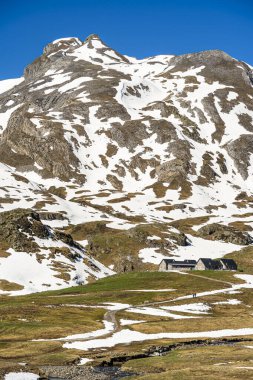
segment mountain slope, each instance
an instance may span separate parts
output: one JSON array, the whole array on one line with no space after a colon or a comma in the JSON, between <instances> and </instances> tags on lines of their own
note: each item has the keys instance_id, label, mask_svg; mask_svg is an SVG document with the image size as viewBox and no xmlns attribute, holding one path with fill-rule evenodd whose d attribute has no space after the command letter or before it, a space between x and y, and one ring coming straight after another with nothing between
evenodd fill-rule
<instances>
[{"instance_id":1,"label":"mountain slope","mask_svg":"<svg viewBox=\"0 0 253 380\"><path fill-rule=\"evenodd\" d=\"M138 60L120 54L109 47L96 35L92 35L83 42L76 38L60 39L46 46L42 55L25 69L23 78L0 82L0 123L1 129L0 152L1 172L0 205L2 212L19 208L62 215L54 220L47 220L47 225L52 228L64 229L79 241L88 240L86 250L104 264L118 271L152 268L167 254L186 258L217 257L241 248L241 242L228 237L227 242L215 241L197 231L206 224L217 223L225 228L229 236L234 236L234 231L245 236L245 244L251 244L249 234L253 226L252 218L253 198L252 191L253 169L253 81L252 68L244 62L240 62L221 51L216 50L178 56L159 56ZM0 264L0 279L7 277Z\"/></svg>"}]
</instances>

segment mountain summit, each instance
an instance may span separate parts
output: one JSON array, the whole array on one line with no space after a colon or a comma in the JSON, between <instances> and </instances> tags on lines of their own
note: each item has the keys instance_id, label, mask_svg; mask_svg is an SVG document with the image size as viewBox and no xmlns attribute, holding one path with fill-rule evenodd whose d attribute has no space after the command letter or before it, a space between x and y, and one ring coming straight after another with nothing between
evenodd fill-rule
<instances>
[{"instance_id":1,"label":"mountain summit","mask_svg":"<svg viewBox=\"0 0 253 380\"><path fill-rule=\"evenodd\" d=\"M122 271L156 268L163 257L168 256L195 259L199 257L220 257L251 243L253 196L252 192L253 174L253 78L252 67L231 57L222 51L214 50L178 56L166 55L151 57L140 60L122 55L105 44L97 35L93 34L83 42L77 38L63 38L52 42L45 47L42 55L25 68L23 78L0 82L0 158L1 176L0 199L0 223L8 223L10 228L1 232L0 280L14 282L26 292L52 287L61 287ZM37 284L29 284L32 268L42 268ZM215 225L215 233L203 234L202 226ZM26 264L13 271L14 260L20 260ZM22 244L15 245L18 236L22 237Z\"/></svg>"}]
</instances>

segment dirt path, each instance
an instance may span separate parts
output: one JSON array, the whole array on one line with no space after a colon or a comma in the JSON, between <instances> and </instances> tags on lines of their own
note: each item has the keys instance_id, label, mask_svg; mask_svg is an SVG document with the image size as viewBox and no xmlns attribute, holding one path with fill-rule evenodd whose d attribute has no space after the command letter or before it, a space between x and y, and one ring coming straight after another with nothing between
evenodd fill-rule
<instances>
[{"instance_id":1,"label":"dirt path","mask_svg":"<svg viewBox=\"0 0 253 380\"><path fill-rule=\"evenodd\" d=\"M186 275L190 276L197 277L215 282L224 283L222 284L230 285L230 288L224 288L210 291L209 293L208 291L204 292L196 293L196 298L213 294L221 293L226 292L233 289L233 288L235 284L233 283L214 279L199 275L197 275L189 273L182 273L182 275ZM138 305L135 307L142 307L153 306L166 303L171 303L180 300L189 299L193 298L193 297L192 293L188 295L182 296L171 299L161 301L157 301L148 303L140 304L142 305Z\"/></svg>"},{"instance_id":2,"label":"dirt path","mask_svg":"<svg viewBox=\"0 0 253 380\"><path fill-rule=\"evenodd\" d=\"M104 321L110 322L112 325L112 329L106 331L100 335L87 337L87 338L79 338L68 339L71 341L75 340L82 341L87 341L99 338L103 338L102 339L110 337L117 332L121 331L124 328L118 323L117 316L117 312L127 311L129 309L133 307L136 308L152 307L153 306L160 305L168 303L172 303L176 301L183 300L192 299L192 293L187 295L182 296L174 298L166 299L160 301L155 301L147 303L147 302L136 305L132 305L124 307L120 309L114 310L109 310L105 312L104 317ZM196 293L196 298L205 297L214 294L224 293L228 292L234 288L237 284L232 283L220 280L209 278L204 276L187 273L188 276L192 276L197 277L214 282L229 285L229 288L224 288ZM182 275L186 275L184 272ZM76 294L71 296L77 296ZM103 305L100 306L103 308Z\"/></svg>"},{"instance_id":3,"label":"dirt path","mask_svg":"<svg viewBox=\"0 0 253 380\"><path fill-rule=\"evenodd\" d=\"M104 319L105 320L109 322L113 323L113 331L106 335L111 335L111 334L116 332L120 330L120 326L117 320L116 315L116 314L118 310L110 310L105 314Z\"/></svg>"},{"instance_id":4,"label":"dirt path","mask_svg":"<svg viewBox=\"0 0 253 380\"><path fill-rule=\"evenodd\" d=\"M104 316L104 320L105 320L112 323L113 325L113 330L105 334L100 336L102 338L108 337L112 335L117 332L122 330L122 325L121 327L117 320L117 316L116 316L118 311L125 311L133 307L140 308L145 307L154 306L166 303L171 303L179 300L190 299L192 298L192 294L188 295L160 301L156 301L148 303L144 303L132 306L132 305L128 307L118 310L110 310L106 312ZM208 296L213 294L222 293L226 292L232 289L235 284L228 282L205 277L205 276L190 274L186 274L191 276L203 278L211 281L225 284L231 286L228 288L224 288L205 292L197 293L197 297Z\"/></svg>"},{"instance_id":5,"label":"dirt path","mask_svg":"<svg viewBox=\"0 0 253 380\"><path fill-rule=\"evenodd\" d=\"M231 287L236 284L227 281L219 280L203 276L204 275L198 275L190 273L187 273L187 275L195 277L200 277L198 278L206 279L211 281L223 283L231 286Z\"/></svg>"}]
</instances>

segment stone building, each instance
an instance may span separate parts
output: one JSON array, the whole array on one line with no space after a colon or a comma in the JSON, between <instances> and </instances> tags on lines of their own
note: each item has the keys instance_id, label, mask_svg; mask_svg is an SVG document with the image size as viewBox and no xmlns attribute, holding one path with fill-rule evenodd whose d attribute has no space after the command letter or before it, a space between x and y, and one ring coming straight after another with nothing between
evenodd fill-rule
<instances>
[{"instance_id":1,"label":"stone building","mask_svg":"<svg viewBox=\"0 0 253 380\"><path fill-rule=\"evenodd\" d=\"M230 259L225 259L215 260L208 258L200 258L196 264L194 269L197 270L237 270L237 265L234 260Z\"/></svg>"},{"instance_id":2,"label":"stone building","mask_svg":"<svg viewBox=\"0 0 253 380\"><path fill-rule=\"evenodd\" d=\"M196 264L196 262L195 260L191 260L177 261L173 259L163 259L160 264L159 267L159 271L164 271L179 270L186 271L193 270Z\"/></svg>"},{"instance_id":3,"label":"stone building","mask_svg":"<svg viewBox=\"0 0 253 380\"><path fill-rule=\"evenodd\" d=\"M237 270L237 265L234 260L230 259L226 259L214 260L210 258L201 258L197 261L193 260L189 260L179 261L172 259L163 259L159 265L159 271L171 271L175 270L179 271L202 270Z\"/></svg>"}]
</instances>

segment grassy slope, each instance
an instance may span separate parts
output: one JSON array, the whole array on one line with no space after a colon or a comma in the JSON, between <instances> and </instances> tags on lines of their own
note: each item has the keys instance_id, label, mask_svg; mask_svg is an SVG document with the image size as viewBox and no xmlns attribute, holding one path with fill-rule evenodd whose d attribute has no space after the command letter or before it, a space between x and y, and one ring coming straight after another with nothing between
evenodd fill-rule
<instances>
[{"instance_id":1,"label":"grassy slope","mask_svg":"<svg viewBox=\"0 0 253 380\"><path fill-rule=\"evenodd\" d=\"M0 297L0 369L8 360L12 363L27 362L32 365L45 364L63 364L72 362L81 356L90 356L90 353L73 350L63 350L61 342L54 341L48 342L31 342L32 339L45 339L61 337L72 334L83 333L101 328L105 310L101 308L82 308L67 306L72 304L77 305L98 305L104 302L119 302L134 305L165 300L169 301L176 297L208 290L226 288L230 286L226 282L236 282L232 273L224 272L194 272L202 277L173 273L148 272L138 272L119 275L106 278L85 286L74 287L58 291L52 291L19 297ZM206 329L216 329L226 323L234 326L238 321L227 306L220 307L216 306L213 315L207 318L177 321L165 318L146 316L122 312L117 315L118 320L120 317L149 320L148 324L140 324L129 327L133 329L146 332L175 331L192 331L201 329L200 324ZM129 346L119 346L110 350L110 354L121 354L140 351L145 347L149 346L153 342L135 343ZM128 290L147 289L175 289L171 292L157 292L153 293L139 292L132 292ZM250 324L244 307L234 308L243 316L246 324ZM250 296L243 293L246 301L251 303ZM221 300L225 297L221 295L212 298L214 300ZM180 303L196 302L196 300L190 299ZM198 299L197 301L205 302L206 300ZM212 281L211 279L219 280L220 282ZM102 356L107 356L106 352Z\"/></svg>"},{"instance_id":2,"label":"grassy slope","mask_svg":"<svg viewBox=\"0 0 253 380\"><path fill-rule=\"evenodd\" d=\"M252 349L248 348L241 344L237 344L232 346L214 346L187 348L173 351L166 355L161 357L154 357L146 359L133 360L126 363L123 367L124 370L130 370L141 375L129 378L129 379L148 380L174 380L205 379L209 380L216 379L226 380L230 378L235 379L250 379L252 375L252 370L240 367L252 367Z\"/></svg>"},{"instance_id":3,"label":"grassy slope","mask_svg":"<svg viewBox=\"0 0 253 380\"><path fill-rule=\"evenodd\" d=\"M238 268L239 271L248 273L249 274L253 274L253 246L251 245L246 247L245 247L239 251L236 251L225 256L225 257L234 259L237 262Z\"/></svg>"}]
</instances>

